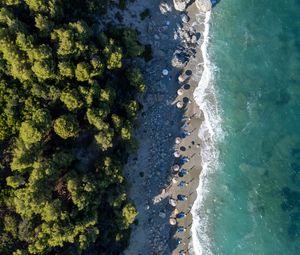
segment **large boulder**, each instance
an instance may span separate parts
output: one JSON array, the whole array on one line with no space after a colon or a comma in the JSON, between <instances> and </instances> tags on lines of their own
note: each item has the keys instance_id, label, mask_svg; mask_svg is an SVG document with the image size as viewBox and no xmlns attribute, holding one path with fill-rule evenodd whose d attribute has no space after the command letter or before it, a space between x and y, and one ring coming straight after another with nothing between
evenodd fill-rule
<instances>
[{"instance_id":1,"label":"large boulder","mask_svg":"<svg viewBox=\"0 0 300 255\"><path fill-rule=\"evenodd\" d=\"M185 11L187 6L190 2L192 0L173 0L174 6L174 8L178 11Z\"/></svg>"},{"instance_id":2,"label":"large boulder","mask_svg":"<svg viewBox=\"0 0 300 255\"><path fill-rule=\"evenodd\" d=\"M186 64L188 62L189 58L188 54L182 51L176 50L174 54L173 53L173 57L171 63L172 61L172 66L178 68L183 68Z\"/></svg>"},{"instance_id":3,"label":"large boulder","mask_svg":"<svg viewBox=\"0 0 300 255\"><path fill-rule=\"evenodd\" d=\"M196 0L196 5L200 11L205 12L210 11L212 7L212 5L211 0Z\"/></svg>"}]
</instances>

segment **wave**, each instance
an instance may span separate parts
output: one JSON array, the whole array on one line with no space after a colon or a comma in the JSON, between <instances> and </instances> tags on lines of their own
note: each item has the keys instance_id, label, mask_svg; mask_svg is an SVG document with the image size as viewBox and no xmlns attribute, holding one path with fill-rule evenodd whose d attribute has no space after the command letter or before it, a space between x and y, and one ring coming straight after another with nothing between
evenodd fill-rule
<instances>
[{"instance_id":1,"label":"wave","mask_svg":"<svg viewBox=\"0 0 300 255\"><path fill-rule=\"evenodd\" d=\"M211 15L211 12L205 12L203 40L201 47L203 58L203 72L197 88L194 92L194 98L204 116L204 120L201 124L198 135L201 141L201 147L200 151L201 157L202 171L199 177L199 185L197 188L197 198L194 203L192 209L193 222L191 230L192 232L192 241L190 245L191 253L198 255L212 255L212 244L209 232L209 220L208 209L205 204L206 199L209 193L209 188L213 174L218 167L218 163L219 153L216 145L223 133L221 127L221 119L219 115L218 110L214 85L214 77L213 73L215 68L211 63L209 59L208 49L209 41L209 23Z\"/></svg>"}]
</instances>

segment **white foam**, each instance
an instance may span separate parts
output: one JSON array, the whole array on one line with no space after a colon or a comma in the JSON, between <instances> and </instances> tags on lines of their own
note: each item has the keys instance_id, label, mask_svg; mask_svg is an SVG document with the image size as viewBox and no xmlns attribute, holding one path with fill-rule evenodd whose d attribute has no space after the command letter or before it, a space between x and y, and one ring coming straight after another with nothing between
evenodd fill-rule
<instances>
[{"instance_id":1,"label":"white foam","mask_svg":"<svg viewBox=\"0 0 300 255\"><path fill-rule=\"evenodd\" d=\"M201 140L201 157L202 171L200 176L199 185L197 189L197 198L194 203L192 209L193 222L191 230L192 232L192 241L190 244L190 253L198 255L211 255L212 253L211 239L209 236L209 216L205 207L205 201L209 192L210 177L215 171L217 169L219 153L216 146L222 135L221 123L221 119L218 112L213 76L214 68L209 59L208 51L209 37L209 23L211 12L207 12L205 15L204 25L203 42L201 46L201 49L203 57L203 72L197 88L194 93L194 97L196 102L199 106L204 115L204 120L201 124L198 136Z\"/></svg>"}]
</instances>

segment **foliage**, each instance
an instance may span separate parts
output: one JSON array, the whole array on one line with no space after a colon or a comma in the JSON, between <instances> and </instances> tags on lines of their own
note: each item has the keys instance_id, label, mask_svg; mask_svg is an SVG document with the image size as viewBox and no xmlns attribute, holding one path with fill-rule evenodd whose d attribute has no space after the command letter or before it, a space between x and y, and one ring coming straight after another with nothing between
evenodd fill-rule
<instances>
[{"instance_id":1,"label":"foliage","mask_svg":"<svg viewBox=\"0 0 300 255\"><path fill-rule=\"evenodd\" d=\"M139 103L137 101L133 100L132 100L127 104L126 105L127 116L132 119L134 119L136 117L140 107L139 108Z\"/></svg>"},{"instance_id":2,"label":"foliage","mask_svg":"<svg viewBox=\"0 0 300 255\"><path fill-rule=\"evenodd\" d=\"M145 47L138 42L137 39L137 34L136 30L128 28L126 29L124 29L123 33L124 43L127 53L130 57L134 57L142 55L145 50Z\"/></svg>"},{"instance_id":3,"label":"foliage","mask_svg":"<svg viewBox=\"0 0 300 255\"><path fill-rule=\"evenodd\" d=\"M79 130L79 126L77 121L73 115L64 115L55 120L54 125L54 129L55 133L61 137L61 138L65 139L76 136L78 134Z\"/></svg>"},{"instance_id":4,"label":"foliage","mask_svg":"<svg viewBox=\"0 0 300 255\"><path fill-rule=\"evenodd\" d=\"M101 31L94 25L107 6L110 0L23 0L2 0L1 4L0 17L0 146L0 210L1 214L0 235L0 255L61 254L81 254L91 246L99 254L119 254L126 244L129 236L129 228L137 214L134 206L128 203L122 168L133 145L133 126L140 104L135 100L136 94L145 90L142 74L138 68L128 66L131 57L141 56L145 48L137 40L137 31L126 28L115 28L114 34L107 24Z\"/></svg>"},{"instance_id":5,"label":"foliage","mask_svg":"<svg viewBox=\"0 0 300 255\"><path fill-rule=\"evenodd\" d=\"M111 130L104 133L105 132L100 132L96 135L95 136L96 141L102 151L105 151L113 146L112 142L114 135L113 129L111 129Z\"/></svg>"},{"instance_id":6,"label":"foliage","mask_svg":"<svg viewBox=\"0 0 300 255\"><path fill-rule=\"evenodd\" d=\"M122 210L122 215L124 219L123 218L124 223L124 227L126 228L130 227L128 226L133 223L138 213L137 212L135 208L132 204L127 204Z\"/></svg>"},{"instance_id":7,"label":"foliage","mask_svg":"<svg viewBox=\"0 0 300 255\"><path fill-rule=\"evenodd\" d=\"M121 138L124 140L130 140L132 137L132 128L130 124L126 123L124 126L124 127L121 128Z\"/></svg>"},{"instance_id":8,"label":"foliage","mask_svg":"<svg viewBox=\"0 0 300 255\"><path fill-rule=\"evenodd\" d=\"M144 82L142 74L139 68L134 67L128 70L128 77L130 85L137 89L140 92L145 92L146 88L146 86Z\"/></svg>"},{"instance_id":9,"label":"foliage","mask_svg":"<svg viewBox=\"0 0 300 255\"><path fill-rule=\"evenodd\" d=\"M117 48L115 51L110 53L107 62L107 67L109 70L121 68L122 66L122 52L121 48Z\"/></svg>"},{"instance_id":10,"label":"foliage","mask_svg":"<svg viewBox=\"0 0 300 255\"><path fill-rule=\"evenodd\" d=\"M83 103L81 102L79 94L76 89L71 89L73 90L67 90L62 92L60 98L60 99L70 111L74 111L82 107L83 105Z\"/></svg>"}]
</instances>

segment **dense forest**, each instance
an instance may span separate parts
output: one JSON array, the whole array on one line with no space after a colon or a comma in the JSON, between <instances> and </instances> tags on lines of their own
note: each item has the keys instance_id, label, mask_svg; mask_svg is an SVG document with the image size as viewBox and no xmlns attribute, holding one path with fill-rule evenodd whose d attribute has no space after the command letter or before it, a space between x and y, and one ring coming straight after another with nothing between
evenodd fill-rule
<instances>
[{"instance_id":1,"label":"dense forest","mask_svg":"<svg viewBox=\"0 0 300 255\"><path fill-rule=\"evenodd\" d=\"M132 65L132 59L142 55L146 48L137 41L137 31L127 28L118 28L109 25L97 26L110 1L105 0L0 0L0 159L0 255L51 254L62 254L71 255L96 252L96 254L118 254L126 246L130 232L130 227L137 214L135 207L127 201L125 180L122 174L122 169L130 152L136 149L137 143L132 136L134 122L141 105L136 99L137 93L144 92L145 88L141 71Z\"/></svg>"}]
</instances>

